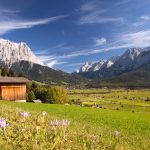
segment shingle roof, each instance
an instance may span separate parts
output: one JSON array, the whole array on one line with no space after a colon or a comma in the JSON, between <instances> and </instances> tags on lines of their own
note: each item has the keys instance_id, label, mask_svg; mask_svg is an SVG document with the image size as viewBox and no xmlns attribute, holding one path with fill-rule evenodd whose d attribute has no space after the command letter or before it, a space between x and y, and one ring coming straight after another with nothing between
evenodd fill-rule
<instances>
[{"instance_id":1,"label":"shingle roof","mask_svg":"<svg viewBox=\"0 0 150 150\"><path fill-rule=\"evenodd\" d=\"M25 83L29 82L29 80L23 77L0 77L0 83Z\"/></svg>"}]
</instances>

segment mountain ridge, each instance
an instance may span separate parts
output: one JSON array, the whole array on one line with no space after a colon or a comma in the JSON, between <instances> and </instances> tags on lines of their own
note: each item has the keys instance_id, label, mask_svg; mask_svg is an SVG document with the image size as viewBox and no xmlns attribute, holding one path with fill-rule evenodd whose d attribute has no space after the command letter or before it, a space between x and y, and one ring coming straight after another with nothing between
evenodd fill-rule
<instances>
[{"instance_id":1,"label":"mountain ridge","mask_svg":"<svg viewBox=\"0 0 150 150\"><path fill-rule=\"evenodd\" d=\"M39 60L28 46L25 42L16 43L8 40L2 39L0 39L0 61L3 65L4 63L6 67L10 68L12 64L23 60L26 61L32 62L42 65L44 65L44 63Z\"/></svg>"},{"instance_id":2,"label":"mountain ridge","mask_svg":"<svg viewBox=\"0 0 150 150\"><path fill-rule=\"evenodd\" d=\"M136 69L150 61L150 47L146 47L148 48L131 48L124 52L121 56L115 58L110 67L107 67L107 63L112 60L111 59L107 60L100 69L94 72L93 71L87 72L79 72L80 75L93 79L101 79L107 77L111 77L122 74L123 73L135 70ZM89 69L90 71L90 68Z\"/></svg>"},{"instance_id":3,"label":"mountain ridge","mask_svg":"<svg viewBox=\"0 0 150 150\"><path fill-rule=\"evenodd\" d=\"M78 83L84 78L77 75L72 75L62 71L48 67L49 66L44 65L44 63L40 61L28 46L27 44L23 42L19 43L12 42L8 40L2 39L0 39L0 67L3 68L5 68L14 71L14 72L17 76L21 73L22 73L28 78L31 80L33 80L46 83L50 83L63 84L61 83L68 84L73 84Z\"/></svg>"},{"instance_id":4,"label":"mountain ridge","mask_svg":"<svg viewBox=\"0 0 150 150\"><path fill-rule=\"evenodd\" d=\"M23 73L28 79L50 84L54 83L59 84L76 85L80 85L84 83L84 85L88 83L93 83L91 79L95 79L99 81L93 84L96 84L100 82L103 83L113 84L115 81L115 85L120 82L126 85L126 82L134 84L131 78L136 78L136 82L141 80L146 86L146 80L149 79L147 75L150 75L150 47L144 48L132 48L127 50L122 56L112 57L108 60L101 60L98 62L93 62L89 63L87 62L84 66L84 68L80 68L79 73L70 74L57 69L54 69L44 65L36 56L32 51L27 45L27 44L23 42L19 43L12 42L8 40L0 39L0 68L7 68L14 71L16 75Z\"/></svg>"}]
</instances>

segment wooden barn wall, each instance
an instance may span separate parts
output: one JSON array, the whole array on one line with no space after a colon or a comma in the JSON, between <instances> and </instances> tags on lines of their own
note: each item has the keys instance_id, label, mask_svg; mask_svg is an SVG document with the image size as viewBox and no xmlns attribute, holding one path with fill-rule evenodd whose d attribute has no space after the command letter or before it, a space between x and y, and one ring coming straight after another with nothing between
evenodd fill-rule
<instances>
[{"instance_id":1,"label":"wooden barn wall","mask_svg":"<svg viewBox=\"0 0 150 150\"><path fill-rule=\"evenodd\" d=\"M2 100L25 100L26 98L26 84L2 84L4 85L0 85L0 95Z\"/></svg>"}]
</instances>

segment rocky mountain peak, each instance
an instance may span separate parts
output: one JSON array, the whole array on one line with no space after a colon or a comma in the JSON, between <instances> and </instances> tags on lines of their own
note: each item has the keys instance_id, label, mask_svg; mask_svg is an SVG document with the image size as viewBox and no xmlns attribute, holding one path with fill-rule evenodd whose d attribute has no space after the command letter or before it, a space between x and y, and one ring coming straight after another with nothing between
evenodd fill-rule
<instances>
[{"instance_id":1,"label":"rocky mountain peak","mask_svg":"<svg viewBox=\"0 0 150 150\"><path fill-rule=\"evenodd\" d=\"M121 58L122 59L129 59L133 60L144 50L141 48L131 48L125 52Z\"/></svg>"},{"instance_id":2,"label":"rocky mountain peak","mask_svg":"<svg viewBox=\"0 0 150 150\"><path fill-rule=\"evenodd\" d=\"M103 65L106 61L107 60L101 60L97 62L86 62L79 70L80 74L82 72L93 72L99 70Z\"/></svg>"},{"instance_id":3,"label":"rocky mountain peak","mask_svg":"<svg viewBox=\"0 0 150 150\"><path fill-rule=\"evenodd\" d=\"M2 39L0 39L0 62L4 64L8 67L10 68L12 65L12 64L23 60L26 61L32 62L35 63L42 65L44 65L34 54L30 48L29 48L27 44L23 42L19 43L16 43L8 40Z\"/></svg>"}]
</instances>

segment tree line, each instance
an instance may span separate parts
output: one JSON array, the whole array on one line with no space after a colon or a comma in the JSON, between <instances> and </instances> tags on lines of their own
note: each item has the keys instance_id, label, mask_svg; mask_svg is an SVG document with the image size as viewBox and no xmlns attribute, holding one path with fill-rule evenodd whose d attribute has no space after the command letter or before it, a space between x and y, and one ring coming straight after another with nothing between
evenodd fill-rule
<instances>
[{"instance_id":1,"label":"tree line","mask_svg":"<svg viewBox=\"0 0 150 150\"><path fill-rule=\"evenodd\" d=\"M47 84L43 84L37 83L34 81L27 84L27 102L33 102L33 100L37 100L38 99L42 101L44 103L58 104L67 103L68 101L67 93L66 92L62 87L58 86L51 87L51 86Z\"/></svg>"},{"instance_id":2,"label":"tree line","mask_svg":"<svg viewBox=\"0 0 150 150\"><path fill-rule=\"evenodd\" d=\"M7 77L25 77L25 74L21 71L18 75L11 69L4 68L0 68L0 76Z\"/></svg>"},{"instance_id":3,"label":"tree line","mask_svg":"<svg viewBox=\"0 0 150 150\"><path fill-rule=\"evenodd\" d=\"M32 101L38 99L40 100L44 103L52 103L50 104L61 103L59 104L63 103L68 102L67 94L65 90L59 86L57 86L51 87L51 86L47 84L43 84L33 81L28 83L27 84L27 102L34 102ZM14 71L10 69L5 68L1 68L0 71L0 76L7 77L17 77L15 76L21 77L25 77L24 73L22 72L19 73L19 75L16 75Z\"/></svg>"}]
</instances>

